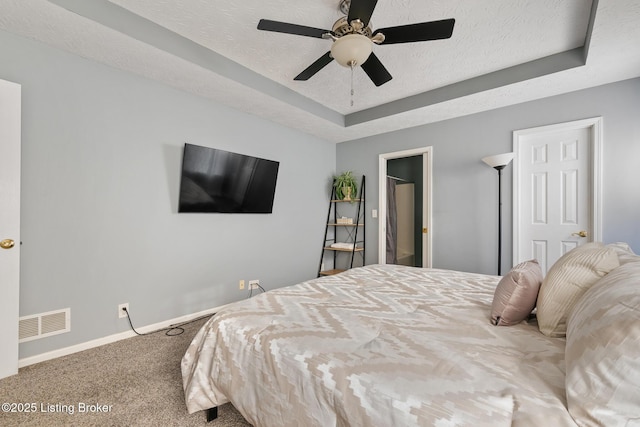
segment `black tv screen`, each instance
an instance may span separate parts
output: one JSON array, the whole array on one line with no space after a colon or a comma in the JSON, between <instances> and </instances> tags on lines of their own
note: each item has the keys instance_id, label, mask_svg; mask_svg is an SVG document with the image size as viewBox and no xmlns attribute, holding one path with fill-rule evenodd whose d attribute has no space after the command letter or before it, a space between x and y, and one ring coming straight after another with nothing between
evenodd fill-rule
<instances>
[{"instance_id":1,"label":"black tv screen","mask_svg":"<svg viewBox=\"0 0 640 427\"><path fill-rule=\"evenodd\" d=\"M180 213L196 212L213 213L271 213L274 200L279 162L185 143L184 151L178 209Z\"/></svg>"}]
</instances>

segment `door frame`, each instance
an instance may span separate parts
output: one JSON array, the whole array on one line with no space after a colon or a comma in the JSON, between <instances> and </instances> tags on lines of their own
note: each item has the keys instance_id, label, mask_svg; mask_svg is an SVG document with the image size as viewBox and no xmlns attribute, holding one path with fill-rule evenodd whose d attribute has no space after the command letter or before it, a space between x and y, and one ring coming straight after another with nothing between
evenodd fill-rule
<instances>
[{"instance_id":1,"label":"door frame","mask_svg":"<svg viewBox=\"0 0 640 427\"><path fill-rule=\"evenodd\" d=\"M386 264L386 223L387 213L386 204L387 192L386 187L387 165L387 160L409 157L422 156L423 182L423 210L422 227L427 227L427 233L422 233L422 264L423 268L431 268L432 264L432 211L432 177L433 147L432 146L381 154L379 156L379 178L378 187L379 191L378 216L378 263L382 264Z\"/></svg>"},{"instance_id":2,"label":"door frame","mask_svg":"<svg viewBox=\"0 0 640 427\"><path fill-rule=\"evenodd\" d=\"M0 281L0 288L2 296L0 300L0 321L2 325L0 353L0 378L7 377L18 373L19 355L19 300L20 278L20 210L21 130L21 85L0 79L0 136L3 164L0 178L2 190L3 211L0 215L0 239L14 239L15 245L10 249L0 249L1 265L3 272Z\"/></svg>"},{"instance_id":3,"label":"door frame","mask_svg":"<svg viewBox=\"0 0 640 427\"><path fill-rule=\"evenodd\" d=\"M524 183L521 176L520 157L521 147L525 138L536 134L540 135L548 133L581 129L588 129L590 134L590 158L591 174L589 195L591 199L589 204L591 221L589 233L592 241L602 241L602 203L603 199L602 172L603 117L594 117L585 119L525 129L513 131L513 150L515 154L513 168L513 249L513 263L516 264L520 259L520 243L519 239L521 226L520 219L520 186Z\"/></svg>"}]
</instances>

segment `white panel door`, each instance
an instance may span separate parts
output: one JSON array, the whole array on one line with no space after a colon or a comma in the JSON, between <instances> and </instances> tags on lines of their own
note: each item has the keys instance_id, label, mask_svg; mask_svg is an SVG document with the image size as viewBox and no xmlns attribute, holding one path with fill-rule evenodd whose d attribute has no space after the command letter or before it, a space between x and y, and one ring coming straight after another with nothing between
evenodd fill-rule
<instances>
[{"instance_id":1,"label":"white panel door","mask_svg":"<svg viewBox=\"0 0 640 427\"><path fill-rule=\"evenodd\" d=\"M0 158L2 162L0 166L0 202L2 206L0 213L0 324L0 378L16 374L18 369L19 275L20 245L20 143L21 127L20 123L21 101L21 90L20 85L0 80Z\"/></svg>"},{"instance_id":2,"label":"white panel door","mask_svg":"<svg viewBox=\"0 0 640 427\"><path fill-rule=\"evenodd\" d=\"M594 167L598 144L594 144L594 124L589 121L581 121L520 132L514 139L517 169L514 173L517 183L514 187L514 263L536 258L545 273L561 255L580 245L594 240L594 234L600 234L596 225L597 216L594 201L598 198L595 191L596 175L599 169Z\"/></svg>"}]
</instances>

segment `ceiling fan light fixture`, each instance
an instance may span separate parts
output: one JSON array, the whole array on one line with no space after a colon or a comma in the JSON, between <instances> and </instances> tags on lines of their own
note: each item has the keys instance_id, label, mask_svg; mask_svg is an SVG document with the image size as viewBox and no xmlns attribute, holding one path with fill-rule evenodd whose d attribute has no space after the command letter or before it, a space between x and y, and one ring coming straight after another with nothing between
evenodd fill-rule
<instances>
[{"instance_id":1,"label":"ceiling fan light fixture","mask_svg":"<svg viewBox=\"0 0 640 427\"><path fill-rule=\"evenodd\" d=\"M340 10L344 16L335 21L331 30L284 22L260 19L258 26L259 30L290 34L323 39L333 41L330 50L324 54L293 79L297 81L307 81L334 60L343 66L351 69L352 89L355 68L360 66L370 79L376 86L380 86L390 81L392 76L373 52L373 44L386 45L447 39L451 37L455 23L455 18L382 28L372 31L371 26L371 18L378 0L332 0L340 2Z\"/></svg>"},{"instance_id":2,"label":"ceiling fan light fixture","mask_svg":"<svg viewBox=\"0 0 640 427\"><path fill-rule=\"evenodd\" d=\"M331 47L331 56L342 66L347 67L360 66L367 60L372 51L372 41L367 37L360 34L348 34L334 41Z\"/></svg>"}]
</instances>

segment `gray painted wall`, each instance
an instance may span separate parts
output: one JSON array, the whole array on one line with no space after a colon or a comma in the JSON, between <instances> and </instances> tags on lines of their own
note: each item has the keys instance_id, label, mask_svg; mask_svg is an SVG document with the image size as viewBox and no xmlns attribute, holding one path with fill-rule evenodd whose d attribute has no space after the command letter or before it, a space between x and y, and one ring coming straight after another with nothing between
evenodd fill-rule
<instances>
[{"instance_id":1,"label":"gray painted wall","mask_svg":"<svg viewBox=\"0 0 640 427\"><path fill-rule=\"evenodd\" d=\"M336 145L130 74L0 31L0 78L22 84L22 239L20 316L71 307L71 332L19 345L22 358L107 336L129 329L125 319L117 319L117 305L128 301L135 326L144 326L204 310L247 297L246 291L238 291L238 280L259 279L266 290L315 277L324 227L330 179L335 169ZM185 142L281 161L273 215L176 214L183 146Z\"/></svg>"},{"instance_id":2,"label":"gray painted wall","mask_svg":"<svg viewBox=\"0 0 640 427\"><path fill-rule=\"evenodd\" d=\"M512 151L512 131L599 116L603 117L604 138L603 145L603 238L604 242L627 241L636 253L640 253L640 169L637 164L640 157L640 78L625 81L440 122L339 144L337 150L337 170L347 169L367 176L367 207L368 215L367 238L367 263L377 262L378 223L371 216L371 210L378 207L378 154L428 146L433 146L433 267L492 274L497 272L497 173L479 160L485 156ZM505 169L503 177L503 271L512 264L512 165Z\"/></svg>"}]
</instances>

